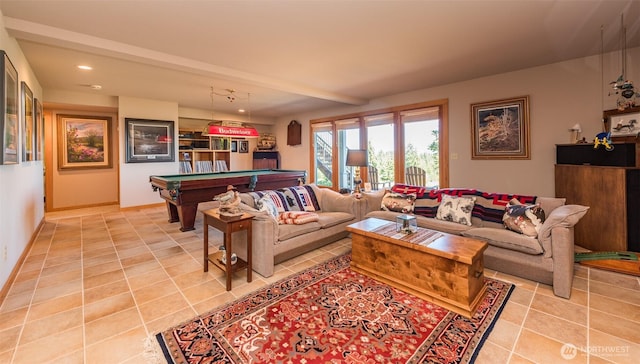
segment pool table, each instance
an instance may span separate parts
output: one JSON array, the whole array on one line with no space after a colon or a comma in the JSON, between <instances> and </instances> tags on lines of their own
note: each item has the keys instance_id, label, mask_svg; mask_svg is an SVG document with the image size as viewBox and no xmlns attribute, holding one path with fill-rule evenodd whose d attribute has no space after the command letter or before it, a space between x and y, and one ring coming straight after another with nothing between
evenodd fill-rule
<instances>
[{"instance_id":1,"label":"pool table","mask_svg":"<svg viewBox=\"0 0 640 364\"><path fill-rule=\"evenodd\" d=\"M211 201L215 196L226 191L228 185L233 185L240 192L246 192L275 189L294 186L306 181L306 171L265 169L263 170L252 170L189 174L167 175L154 175L149 178L154 191L159 191L160 196L165 199L169 216L169 222L181 222L181 231L194 230L194 224L199 202Z\"/></svg>"}]
</instances>

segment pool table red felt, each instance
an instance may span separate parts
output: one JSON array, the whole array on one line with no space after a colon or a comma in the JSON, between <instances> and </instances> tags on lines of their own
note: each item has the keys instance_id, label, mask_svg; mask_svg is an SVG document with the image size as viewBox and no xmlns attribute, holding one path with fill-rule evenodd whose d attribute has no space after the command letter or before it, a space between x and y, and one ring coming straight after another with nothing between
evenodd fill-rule
<instances>
[{"instance_id":1,"label":"pool table red felt","mask_svg":"<svg viewBox=\"0 0 640 364\"><path fill-rule=\"evenodd\" d=\"M276 189L286 187L296 186L306 179L306 171L286 170L251 170L208 173L170 175L157 175L150 176L150 182L154 191L158 190L161 197L166 200L170 223L180 221L182 231L194 230L194 224L199 202L211 201L215 196L226 191L228 185L233 185L240 192L246 192Z\"/></svg>"}]
</instances>

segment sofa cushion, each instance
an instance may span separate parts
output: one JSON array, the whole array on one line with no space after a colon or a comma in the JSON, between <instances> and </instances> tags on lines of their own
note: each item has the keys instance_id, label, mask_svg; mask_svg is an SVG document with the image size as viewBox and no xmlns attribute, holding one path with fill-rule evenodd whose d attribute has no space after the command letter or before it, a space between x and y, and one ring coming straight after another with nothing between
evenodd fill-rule
<instances>
[{"instance_id":1,"label":"sofa cushion","mask_svg":"<svg viewBox=\"0 0 640 364\"><path fill-rule=\"evenodd\" d=\"M545 252L545 257L550 257L552 253L551 246L551 230L557 226L561 226L569 228L574 226L587 212L589 208L588 206L576 205L563 205L556 208L547 216L545 221L539 231L538 238Z\"/></svg>"},{"instance_id":2,"label":"sofa cushion","mask_svg":"<svg viewBox=\"0 0 640 364\"><path fill-rule=\"evenodd\" d=\"M279 189L278 192L282 192L286 199L289 211L316 211L320 210L318 199L312 187L308 185L301 186L296 186Z\"/></svg>"},{"instance_id":3,"label":"sofa cushion","mask_svg":"<svg viewBox=\"0 0 640 364\"><path fill-rule=\"evenodd\" d=\"M304 234L310 233L321 229L321 226L319 222L311 222L306 224L298 225L290 224L282 225L278 225L278 240L282 241ZM308 238L311 240L314 238Z\"/></svg>"},{"instance_id":4,"label":"sofa cushion","mask_svg":"<svg viewBox=\"0 0 640 364\"><path fill-rule=\"evenodd\" d=\"M263 196L263 197L255 201L255 204L257 208L257 210L266 212L275 219L277 220L279 216L279 212L275 204L274 204L272 199L268 196Z\"/></svg>"},{"instance_id":5,"label":"sofa cushion","mask_svg":"<svg viewBox=\"0 0 640 364\"><path fill-rule=\"evenodd\" d=\"M318 214L319 218L319 222L322 228L326 228L356 219L354 215L344 212L329 212L325 211Z\"/></svg>"},{"instance_id":6,"label":"sofa cushion","mask_svg":"<svg viewBox=\"0 0 640 364\"><path fill-rule=\"evenodd\" d=\"M381 203L381 209L387 211L399 212L404 213L412 213L414 209L414 202L416 198L416 194L406 194L398 193L391 191L387 191L384 196Z\"/></svg>"},{"instance_id":7,"label":"sofa cushion","mask_svg":"<svg viewBox=\"0 0 640 364\"><path fill-rule=\"evenodd\" d=\"M545 211L538 205L522 204L514 198L506 207L503 219L504 225L508 229L521 234L532 237L537 237L540 228L545 219Z\"/></svg>"},{"instance_id":8,"label":"sofa cushion","mask_svg":"<svg viewBox=\"0 0 640 364\"><path fill-rule=\"evenodd\" d=\"M544 211L545 212L545 216L549 216L554 209L565 204L566 200L565 198L547 197L538 197L536 200L536 204L539 204L540 206Z\"/></svg>"},{"instance_id":9,"label":"sofa cushion","mask_svg":"<svg viewBox=\"0 0 640 364\"><path fill-rule=\"evenodd\" d=\"M248 194L254 198L254 206L258 207L257 206L257 202L264 197L270 198L273 202L277 209L278 213L281 213L285 211L289 211L289 205L285 196L282 192L278 191L270 190L264 190L266 191L249 192Z\"/></svg>"},{"instance_id":10,"label":"sofa cushion","mask_svg":"<svg viewBox=\"0 0 640 364\"><path fill-rule=\"evenodd\" d=\"M436 215L436 219L454 222L466 225L471 226L471 215L475 201L475 197L455 197L443 194L441 202Z\"/></svg>"},{"instance_id":11,"label":"sofa cushion","mask_svg":"<svg viewBox=\"0 0 640 364\"><path fill-rule=\"evenodd\" d=\"M466 225L442 220L438 220L434 218L428 218L416 215L417 223L419 227L435 230L446 233L459 235L463 231L468 230L470 227ZM396 212L377 210L379 211L372 211L366 214L364 218L377 218L395 222L395 218L400 214Z\"/></svg>"},{"instance_id":12,"label":"sofa cushion","mask_svg":"<svg viewBox=\"0 0 640 364\"><path fill-rule=\"evenodd\" d=\"M469 237L485 241L489 244L494 246L522 252L528 254L537 255L543 253L543 249L538 239L531 237L506 229L484 228L471 228L461 233L464 236Z\"/></svg>"},{"instance_id":13,"label":"sofa cushion","mask_svg":"<svg viewBox=\"0 0 640 364\"><path fill-rule=\"evenodd\" d=\"M434 218L436 215L442 196L447 195L459 197L475 197L476 199L472 212L472 217L479 219L485 222L491 222L503 226L502 219L506 205L511 199L515 198L522 203L537 203L537 197L533 196L518 195L498 193L489 193L480 191L473 189L456 189L449 188L445 189L437 189L425 191L423 195L416 198L414 212L417 215ZM405 186L399 185L395 190L402 190ZM405 187L409 189L416 186L407 186ZM542 206L546 212L545 206Z\"/></svg>"},{"instance_id":14,"label":"sofa cushion","mask_svg":"<svg viewBox=\"0 0 640 364\"><path fill-rule=\"evenodd\" d=\"M278 217L279 224L294 224L299 225L318 221L319 217L317 213L313 212L299 211L290 211L281 213Z\"/></svg>"}]
</instances>

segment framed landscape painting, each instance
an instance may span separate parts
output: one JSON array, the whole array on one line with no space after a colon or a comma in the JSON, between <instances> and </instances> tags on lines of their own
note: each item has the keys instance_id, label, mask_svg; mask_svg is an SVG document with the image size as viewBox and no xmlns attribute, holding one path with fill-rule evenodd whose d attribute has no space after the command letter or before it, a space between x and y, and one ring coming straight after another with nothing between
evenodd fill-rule
<instances>
[{"instance_id":1,"label":"framed landscape painting","mask_svg":"<svg viewBox=\"0 0 640 364\"><path fill-rule=\"evenodd\" d=\"M174 162L174 121L169 121L141 119L125 118L125 137L126 159L126 163L170 162Z\"/></svg>"},{"instance_id":2,"label":"framed landscape painting","mask_svg":"<svg viewBox=\"0 0 640 364\"><path fill-rule=\"evenodd\" d=\"M58 139L58 169L79 169L112 168L111 147L111 125L112 121L111 117L99 116L69 115L58 115L57 119Z\"/></svg>"},{"instance_id":3,"label":"framed landscape painting","mask_svg":"<svg viewBox=\"0 0 640 364\"><path fill-rule=\"evenodd\" d=\"M35 160L42 160L42 156L44 145L44 127L43 106L41 102L36 98L34 98L35 114L34 130L35 134Z\"/></svg>"},{"instance_id":4,"label":"framed landscape painting","mask_svg":"<svg viewBox=\"0 0 640 364\"><path fill-rule=\"evenodd\" d=\"M0 82L1 86L0 94L0 110L2 110L2 114L0 118L0 164L15 164L19 163L18 153L19 135L19 97L18 74L10 60L4 51L0 51L0 61L2 64L2 70Z\"/></svg>"},{"instance_id":5,"label":"framed landscape painting","mask_svg":"<svg viewBox=\"0 0 640 364\"><path fill-rule=\"evenodd\" d=\"M529 96L471 104L472 144L472 159L530 159L529 107Z\"/></svg>"},{"instance_id":6,"label":"framed landscape painting","mask_svg":"<svg viewBox=\"0 0 640 364\"><path fill-rule=\"evenodd\" d=\"M33 93L24 80L21 84L22 94L22 119L23 123L22 154L22 161L31 161L35 160L34 149L35 134L34 133L34 104Z\"/></svg>"}]
</instances>

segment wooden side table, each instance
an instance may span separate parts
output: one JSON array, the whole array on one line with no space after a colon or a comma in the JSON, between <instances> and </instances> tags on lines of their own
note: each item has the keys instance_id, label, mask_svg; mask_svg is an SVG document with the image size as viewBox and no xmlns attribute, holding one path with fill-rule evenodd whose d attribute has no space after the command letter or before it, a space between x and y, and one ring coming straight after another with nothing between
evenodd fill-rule
<instances>
[{"instance_id":1,"label":"wooden side table","mask_svg":"<svg viewBox=\"0 0 640 364\"><path fill-rule=\"evenodd\" d=\"M218 209L203 210L204 250L204 272L208 272L208 263L210 262L226 273L226 291L231 290L231 277L233 273L241 269L247 268L247 282L252 282L252 221L253 215L246 213L240 216L231 217L220 215ZM236 264L231 265L232 243L232 233L243 230L247 230L247 261L238 258ZM209 255L208 232L209 225L224 233L224 242L225 252L218 251ZM222 263L222 253L226 253L226 264Z\"/></svg>"}]
</instances>

